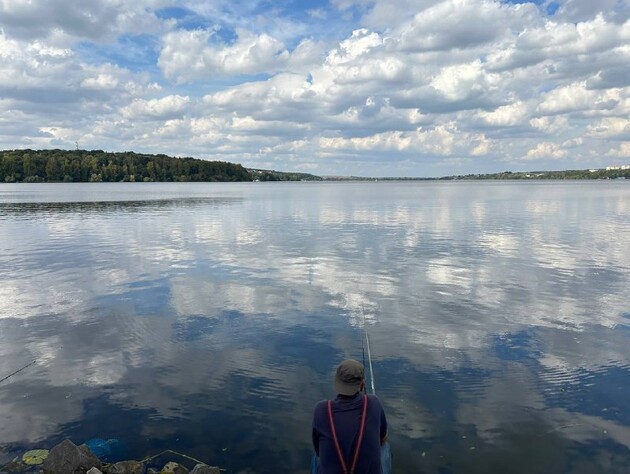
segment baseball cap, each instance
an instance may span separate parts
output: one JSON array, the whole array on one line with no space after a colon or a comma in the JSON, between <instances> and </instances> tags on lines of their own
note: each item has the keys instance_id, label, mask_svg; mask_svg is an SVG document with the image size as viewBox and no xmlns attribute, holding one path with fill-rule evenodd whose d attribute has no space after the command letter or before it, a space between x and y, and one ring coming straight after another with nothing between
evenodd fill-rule
<instances>
[{"instance_id":1,"label":"baseball cap","mask_svg":"<svg viewBox=\"0 0 630 474\"><path fill-rule=\"evenodd\" d=\"M343 395L350 396L355 394L359 391L361 382L365 376L364 368L361 363L353 359L348 359L342 361L337 367L334 379L334 388L337 393Z\"/></svg>"}]
</instances>

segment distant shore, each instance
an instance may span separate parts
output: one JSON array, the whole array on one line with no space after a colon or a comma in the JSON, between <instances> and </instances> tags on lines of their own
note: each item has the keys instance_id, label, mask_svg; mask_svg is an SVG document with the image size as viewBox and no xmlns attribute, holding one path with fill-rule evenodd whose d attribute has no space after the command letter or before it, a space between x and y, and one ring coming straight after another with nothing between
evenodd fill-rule
<instances>
[{"instance_id":1,"label":"distant shore","mask_svg":"<svg viewBox=\"0 0 630 474\"><path fill-rule=\"evenodd\" d=\"M241 165L227 162L203 160L189 157L183 158L172 157L165 155L140 154L132 152L111 153L100 150L26 150L0 150L0 183L91 182L229 182L322 180L322 178L311 174L248 169Z\"/></svg>"},{"instance_id":2,"label":"distant shore","mask_svg":"<svg viewBox=\"0 0 630 474\"><path fill-rule=\"evenodd\" d=\"M565 171L540 171L518 172L505 171L500 173L478 174L456 175L440 177L422 178L424 177L380 177L376 178L354 177L325 177L324 180L343 181L439 181L462 180L599 180L622 179L630 179L630 166L627 166L610 169L564 170Z\"/></svg>"},{"instance_id":3,"label":"distant shore","mask_svg":"<svg viewBox=\"0 0 630 474\"><path fill-rule=\"evenodd\" d=\"M99 150L36 150L24 149L0 151L0 183L89 182L248 182L271 181L417 181L482 180L585 180L630 179L630 165L612 166L601 169L514 172L506 171L496 173L457 175L438 177L371 177L349 176L319 176L307 173L246 168L241 165L227 162L203 160L189 157L184 158L129 152L116 153Z\"/></svg>"}]
</instances>

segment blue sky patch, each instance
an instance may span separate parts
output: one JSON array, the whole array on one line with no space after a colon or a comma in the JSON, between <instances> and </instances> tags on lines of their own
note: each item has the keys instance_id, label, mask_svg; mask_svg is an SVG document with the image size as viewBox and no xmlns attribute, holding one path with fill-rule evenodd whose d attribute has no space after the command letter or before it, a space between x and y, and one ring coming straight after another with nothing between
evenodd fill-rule
<instances>
[{"instance_id":1,"label":"blue sky patch","mask_svg":"<svg viewBox=\"0 0 630 474\"><path fill-rule=\"evenodd\" d=\"M93 64L112 63L135 72L138 71L155 73L154 72L158 71L157 64L160 45L159 40L155 37L147 35L123 35L118 38L116 47L112 49L111 45L84 41L78 44L75 49L84 59L86 63Z\"/></svg>"},{"instance_id":2,"label":"blue sky patch","mask_svg":"<svg viewBox=\"0 0 630 474\"><path fill-rule=\"evenodd\" d=\"M548 3L547 4L548 0L502 0L503 3L512 4L522 4L531 3L536 5L540 7L545 11L547 15L552 16L556 13L560 6L557 2L553 1Z\"/></svg>"},{"instance_id":3,"label":"blue sky patch","mask_svg":"<svg viewBox=\"0 0 630 474\"><path fill-rule=\"evenodd\" d=\"M560 6L559 4L555 2L552 2L548 5L547 6L546 11L549 16L553 16L556 13Z\"/></svg>"},{"instance_id":4,"label":"blue sky patch","mask_svg":"<svg viewBox=\"0 0 630 474\"><path fill-rule=\"evenodd\" d=\"M541 5L545 3L546 0L503 0L503 3L515 4L519 4L532 3L537 5Z\"/></svg>"}]
</instances>

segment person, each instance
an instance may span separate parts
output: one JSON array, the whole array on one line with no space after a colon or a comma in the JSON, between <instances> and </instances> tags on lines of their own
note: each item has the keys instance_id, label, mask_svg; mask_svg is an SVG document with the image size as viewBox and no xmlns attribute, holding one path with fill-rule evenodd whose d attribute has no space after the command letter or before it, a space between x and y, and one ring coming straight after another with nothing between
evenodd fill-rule
<instances>
[{"instance_id":1,"label":"person","mask_svg":"<svg viewBox=\"0 0 630 474\"><path fill-rule=\"evenodd\" d=\"M380 401L376 396L363 393L365 386L365 372L362 363L352 359L341 361L336 370L333 386L337 395L335 399L319 401L314 410L312 429L312 440L315 453L312 460L311 468L312 474L389 474L391 470L391 456L387 440L387 423L385 414Z\"/></svg>"}]
</instances>

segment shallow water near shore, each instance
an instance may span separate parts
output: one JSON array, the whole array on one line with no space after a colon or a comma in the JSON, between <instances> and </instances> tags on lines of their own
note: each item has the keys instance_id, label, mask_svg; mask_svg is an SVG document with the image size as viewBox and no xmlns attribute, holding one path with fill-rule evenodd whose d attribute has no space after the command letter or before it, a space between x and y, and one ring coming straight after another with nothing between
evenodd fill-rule
<instances>
[{"instance_id":1,"label":"shallow water near shore","mask_svg":"<svg viewBox=\"0 0 630 474\"><path fill-rule=\"evenodd\" d=\"M628 472L630 452L630 182L576 182L154 183L0 185L0 379L34 360L38 362L0 384L0 466L28 448L51 447L66 437L78 444L95 437L121 439L127 458L142 459L169 448L236 473L307 472L311 456L310 431L312 408L318 400L331 396L333 367L344 357L362 358L361 339L364 312L370 338L376 389L388 416L395 472L460 473L510 472L537 473Z\"/></svg>"}]
</instances>

